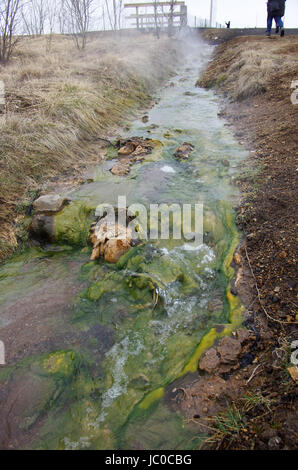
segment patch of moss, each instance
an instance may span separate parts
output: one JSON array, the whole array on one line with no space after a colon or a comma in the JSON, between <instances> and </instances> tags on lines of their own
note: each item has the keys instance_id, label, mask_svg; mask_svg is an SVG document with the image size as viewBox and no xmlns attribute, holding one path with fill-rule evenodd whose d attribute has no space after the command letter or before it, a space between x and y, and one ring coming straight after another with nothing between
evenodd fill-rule
<instances>
[{"instance_id":1,"label":"patch of moss","mask_svg":"<svg viewBox=\"0 0 298 470\"><path fill-rule=\"evenodd\" d=\"M94 208L88 206L79 202L74 202L67 206L58 214L54 218L54 235L56 243L64 243L73 246L86 246L88 243L90 225L94 219L93 214Z\"/></svg>"}]
</instances>

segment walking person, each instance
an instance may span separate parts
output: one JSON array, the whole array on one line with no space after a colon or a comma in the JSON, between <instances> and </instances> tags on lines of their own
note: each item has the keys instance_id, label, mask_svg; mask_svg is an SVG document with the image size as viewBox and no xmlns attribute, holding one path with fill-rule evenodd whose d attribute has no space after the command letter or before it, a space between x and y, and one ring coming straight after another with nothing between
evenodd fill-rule
<instances>
[{"instance_id":1,"label":"walking person","mask_svg":"<svg viewBox=\"0 0 298 470\"><path fill-rule=\"evenodd\" d=\"M266 34L269 38L271 35L272 25L273 19L275 20L276 24L276 33L280 32L280 36L283 37L285 33L284 26L282 19L282 18L285 14L285 4L286 0L268 0L267 5L267 10L268 14L267 21L267 30Z\"/></svg>"}]
</instances>

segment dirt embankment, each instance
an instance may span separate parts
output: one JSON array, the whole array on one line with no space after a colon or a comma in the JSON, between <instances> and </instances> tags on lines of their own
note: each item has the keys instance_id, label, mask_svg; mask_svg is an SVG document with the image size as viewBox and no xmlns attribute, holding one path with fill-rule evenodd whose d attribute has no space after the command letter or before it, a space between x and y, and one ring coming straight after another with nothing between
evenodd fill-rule
<instances>
[{"instance_id":1,"label":"dirt embankment","mask_svg":"<svg viewBox=\"0 0 298 470\"><path fill-rule=\"evenodd\" d=\"M134 34L114 36L101 34L91 36L85 53L76 50L71 37L55 36L50 44L47 37L22 39L11 62L5 67L0 67L0 80L4 82L6 104L0 107L0 262L17 246L18 239L26 236L26 228L18 224L38 194L45 184L67 175L73 179L83 167L99 161L104 157L100 138L116 137L117 128L124 125L130 111L150 106L150 94L175 71L178 58L177 45L165 38L158 41L154 37Z\"/></svg>"},{"instance_id":2,"label":"dirt embankment","mask_svg":"<svg viewBox=\"0 0 298 470\"><path fill-rule=\"evenodd\" d=\"M236 38L219 46L207 69L198 82L198 86L215 89L223 99L221 115L234 130L236 136L251 152L245 168L241 168L235 182L242 190L242 202L238 208L238 225L244 235L243 241L235 257L237 272L232 292L241 296L246 309L246 320L244 324L248 328L249 335L241 346L237 334L229 340L228 352L234 356L227 359L222 352L224 344L215 345L200 361L200 379L177 389L178 408L185 411L187 418L209 436L203 446L219 449L293 449L297 447L298 438L297 415L297 381L296 368L289 369L292 343L298 339L297 332L298 317L297 312L296 268L297 252L297 123L298 105L291 102L291 82L298 79L298 36L272 39L253 37Z\"/></svg>"}]
</instances>

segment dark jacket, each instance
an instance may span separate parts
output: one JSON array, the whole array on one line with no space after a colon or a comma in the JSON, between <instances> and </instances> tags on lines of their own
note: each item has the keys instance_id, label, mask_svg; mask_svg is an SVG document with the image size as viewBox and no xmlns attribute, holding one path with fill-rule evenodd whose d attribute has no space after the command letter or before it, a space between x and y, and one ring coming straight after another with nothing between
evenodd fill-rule
<instances>
[{"instance_id":1,"label":"dark jacket","mask_svg":"<svg viewBox=\"0 0 298 470\"><path fill-rule=\"evenodd\" d=\"M287 0L268 0L267 9L268 9L268 13L270 16L274 16L283 17L285 13L285 1Z\"/></svg>"}]
</instances>

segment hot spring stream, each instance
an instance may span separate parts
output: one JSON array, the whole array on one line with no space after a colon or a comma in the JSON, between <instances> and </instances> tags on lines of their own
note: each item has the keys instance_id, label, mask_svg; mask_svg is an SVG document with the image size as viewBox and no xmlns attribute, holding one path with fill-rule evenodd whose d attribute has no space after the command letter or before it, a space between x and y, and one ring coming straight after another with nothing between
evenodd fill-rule
<instances>
[{"instance_id":1,"label":"hot spring stream","mask_svg":"<svg viewBox=\"0 0 298 470\"><path fill-rule=\"evenodd\" d=\"M0 397L2 409L1 438L3 447L46 449L190 449L198 447L200 440L194 425L186 424L183 417L171 409L167 392L178 377L196 372L199 356L218 336L230 333L241 321L241 304L230 292L229 287L233 272L230 266L239 237L235 224L233 206L237 203L238 191L231 181L247 154L234 139L230 131L218 117L218 101L213 92L194 87L195 83L212 50L206 45L203 50L189 56L172 81L174 85L160 90L158 104L148 113L149 121L135 120L126 135L148 137L162 142L161 151L153 154L151 159L132 167L131 173L127 177L114 176L109 172L116 154L111 148L107 160L94 169L93 181L64 193L73 201L61 216L66 227L76 225L75 237L86 229L86 220L99 203L117 204L118 195L126 195L128 204L141 203L147 207L152 203L204 204L204 243L197 247L184 240L166 240L150 241L134 248L115 266L101 261L90 262L90 248L74 247L69 234L58 244L44 248L34 247L16 255L0 267L0 340L4 340L7 366L0 368ZM173 151L184 141L194 144L195 150L188 160L183 161L173 158ZM157 287L158 299L152 298L152 283Z\"/></svg>"}]
</instances>

